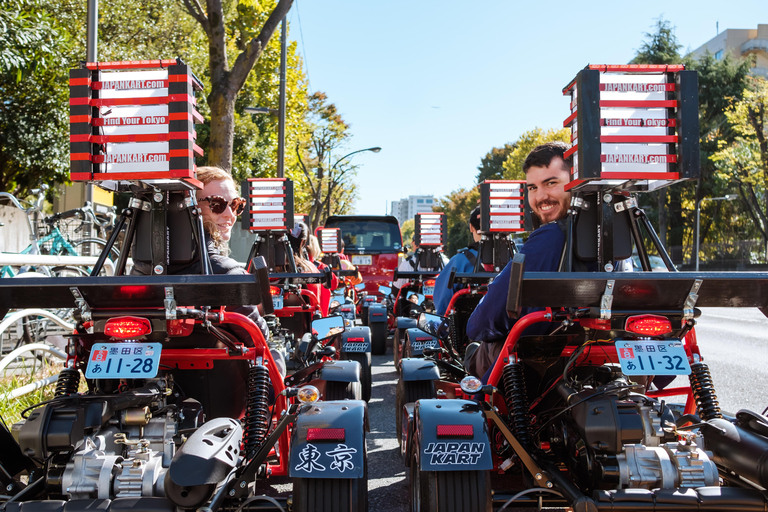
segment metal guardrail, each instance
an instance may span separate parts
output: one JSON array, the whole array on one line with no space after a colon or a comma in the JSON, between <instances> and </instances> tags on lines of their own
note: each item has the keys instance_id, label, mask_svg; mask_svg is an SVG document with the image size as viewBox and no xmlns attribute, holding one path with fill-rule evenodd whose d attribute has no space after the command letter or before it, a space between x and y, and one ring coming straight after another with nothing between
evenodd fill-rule
<instances>
[{"instance_id":1,"label":"metal guardrail","mask_svg":"<svg viewBox=\"0 0 768 512\"><path fill-rule=\"evenodd\" d=\"M55 267L56 266L74 266L93 267L99 258L95 256L70 256L48 255L16 254L0 253L0 266L18 266L31 265ZM114 275L114 262L108 259L104 263L104 268L108 276Z\"/></svg>"}]
</instances>

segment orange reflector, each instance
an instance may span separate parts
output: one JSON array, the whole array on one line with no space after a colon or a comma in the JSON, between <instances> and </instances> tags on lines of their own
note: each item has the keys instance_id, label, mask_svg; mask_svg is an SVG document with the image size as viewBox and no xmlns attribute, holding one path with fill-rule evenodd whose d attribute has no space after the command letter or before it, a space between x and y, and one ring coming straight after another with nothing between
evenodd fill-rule
<instances>
[{"instance_id":1,"label":"orange reflector","mask_svg":"<svg viewBox=\"0 0 768 512\"><path fill-rule=\"evenodd\" d=\"M625 330L631 332L644 335L653 336L663 335L672 331L672 326L670 321L666 317L654 315L640 315L627 318L625 326Z\"/></svg>"},{"instance_id":2,"label":"orange reflector","mask_svg":"<svg viewBox=\"0 0 768 512\"><path fill-rule=\"evenodd\" d=\"M437 437L473 437L473 425L437 425Z\"/></svg>"},{"instance_id":3,"label":"orange reflector","mask_svg":"<svg viewBox=\"0 0 768 512\"><path fill-rule=\"evenodd\" d=\"M309 428L307 432L307 441L321 441L325 440L334 441L345 441L345 428Z\"/></svg>"},{"instance_id":4,"label":"orange reflector","mask_svg":"<svg viewBox=\"0 0 768 512\"><path fill-rule=\"evenodd\" d=\"M279 287L274 286L270 286L270 291L272 296L276 296L281 295L282 291L283 290Z\"/></svg>"},{"instance_id":5,"label":"orange reflector","mask_svg":"<svg viewBox=\"0 0 768 512\"><path fill-rule=\"evenodd\" d=\"M147 335L152 332L151 324L149 320L144 318L134 317L120 317L111 319L106 322L104 333L109 336L124 339L134 338Z\"/></svg>"}]
</instances>

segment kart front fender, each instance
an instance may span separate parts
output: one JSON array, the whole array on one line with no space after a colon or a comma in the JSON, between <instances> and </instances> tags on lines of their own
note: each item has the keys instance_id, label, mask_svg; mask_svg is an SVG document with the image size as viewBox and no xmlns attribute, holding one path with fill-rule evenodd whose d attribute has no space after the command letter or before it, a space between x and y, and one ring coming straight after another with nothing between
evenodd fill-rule
<instances>
[{"instance_id":1,"label":"kart front fender","mask_svg":"<svg viewBox=\"0 0 768 512\"><path fill-rule=\"evenodd\" d=\"M457 399L422 399L417 402L414 412L413 435L416 441L409 443L412 449L418 449L419 464L422 471L433 471L490 470L493 466L490 439L486 419L479 404L472 401Z\"/></svg>"},{"instance_id":2,"label":"kart front fender","mask_svg":"<svg viewBox=\"0 0 768 512\"><path fill-rule=\"evenodd\" d=\"M340 360L326 361L325 363L320 371L320 379L325 381L346 382L359 382L361 370L360 365L357 361Z\"/></svg>"},{"instance_id":3,"label":"kart front fender","mask_svg":"<svg viewBox=\"0 0 768 512\"><path fill-rule=\"evenodd\" d=\"M405 332L406 353L410 353L410 357L423 357L423 350L427 348L439 348L439 343L438 339L417 328L408 328Z\"/></svg>"},{"instance_id":4,"label":"kart front fender","mask_svg":"<svg viewBox=\"0 0 768 512\"><path fill-rule=\"evenodd\" d=\"M417 358L403 358L400 362L401 368L400 375L400 379L407 381L432 380L438 380L440 377L439 369L434 361Z\"/></svg>"},{"instance_id":5,"label":"kart front fender","mask_svg":"<svg viewBox=\"0 0 768 512\"><path fill-rule=\"evenodd\" d=\"M382 304L371 304L368 309L368 321L369 325L372 323L383 323L388 321L388 315L386 306Z\"/></svg>"},{"instance_id":6,"label":"kart front fender","mask_svg":"<svg viewBox=\"0 0 768 512\"><path fill-rule=\"evenodd\" d=\"M371 352L371 337L370 328L366 326L358 326L346 330L342 335L341 352Z\"/></svg>"},{"instance_id":7,"label":"kart front fender","mask_svg":"<svg viewBox=\"0 0 768 512\"><path fill-rule=\"evenodd\" d=\"M346 479L363 478L364 474L366 453L364 427L367 422L367 408L364 401L354 400L318 402L301 406L292 432L289 465L289 476L305 478L341 478Z\"/></svg>"}]
</instances>

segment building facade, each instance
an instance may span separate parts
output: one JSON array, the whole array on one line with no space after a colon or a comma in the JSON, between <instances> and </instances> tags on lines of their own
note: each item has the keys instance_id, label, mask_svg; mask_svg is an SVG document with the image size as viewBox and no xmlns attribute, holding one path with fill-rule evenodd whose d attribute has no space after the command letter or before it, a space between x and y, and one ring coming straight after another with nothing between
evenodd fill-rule
<instances>
[{"instance_id":1,"label":"building facade","mask_svg":"<svg viewBox=\"0 0 768 512\"><path fill-rule=\"evenodd\" d=\"M751 71L754 75L768 78L768 24L758 24L756 29L727 29L722 32L692 52L693 57L699 58L704 55L707 50L718 60L722 59L726 53L730 53L733 58L738 59L752 55L756 55L756 61Z\"/></svg>"},{"instance_id":2,"label":"building facade","mask_svg":"<svg viewBox=\"0 0 768 512\"><path fill-rule=\"evenodd\" d=\"M413 219L416 213L431 212L434 204L434 196L426 195L412 196L395 201L392 201L391 206L390 215L395 216L400 224L409 219Z\"/></svg>"}]
</instances>

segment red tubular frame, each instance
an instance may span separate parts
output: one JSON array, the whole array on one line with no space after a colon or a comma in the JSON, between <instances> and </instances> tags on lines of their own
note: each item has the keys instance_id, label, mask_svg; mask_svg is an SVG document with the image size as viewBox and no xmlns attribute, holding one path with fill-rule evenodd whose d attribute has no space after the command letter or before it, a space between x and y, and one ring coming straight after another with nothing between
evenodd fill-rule
<instances>
[{"instance_id":1,"label":"red tubular frame","mask_svg":"<svg viewBox=\"0 0 768 512\"><path fill-rule=\"evenodd\" d=\"M455 292L452 297L445 311L445 315L448 316L452 311L455 305L456 300L462 295L469 294L474 290L469 288L464 288ZM483 295L487 292L478 292L479 294Z\"/></svg>"}]
</instances>

